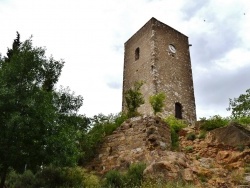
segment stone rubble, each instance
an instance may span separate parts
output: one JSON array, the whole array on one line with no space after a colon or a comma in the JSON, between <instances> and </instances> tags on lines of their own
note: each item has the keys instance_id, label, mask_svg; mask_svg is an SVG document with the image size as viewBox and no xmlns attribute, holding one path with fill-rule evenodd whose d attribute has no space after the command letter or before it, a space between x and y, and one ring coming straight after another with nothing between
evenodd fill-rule
<instances>
[{"instance_id":1,"label":"stone rubble","mask_svg":"<svg viewBox=\"0 0 250 188\"><path fill-rule=\"evenodd\" d=\"M171 151L171 134L169 126L158 117L144 116L127 120L111 135L106 137L99 150L99 154L88 164L87 169L96 171L102 175L112 169L123 170L127 170L130 164L144 162L147 166L144 172L144 178L155 179L161 179L165 181L177 180L181 179L186 182L193 182L197 188L201 187L212 188L216 187L221 188L250 187L250 150L247 144L242 151L235 146L219 143L217 139L210 139L212 133L207 133L206 139L197 138L201 131L194 126L186 127L180 132L179 151ZM188 140L186 135L193 133L197 136L194 140ZM248 167L248 173L246 170Z\"/></svg>"}]
</instances>

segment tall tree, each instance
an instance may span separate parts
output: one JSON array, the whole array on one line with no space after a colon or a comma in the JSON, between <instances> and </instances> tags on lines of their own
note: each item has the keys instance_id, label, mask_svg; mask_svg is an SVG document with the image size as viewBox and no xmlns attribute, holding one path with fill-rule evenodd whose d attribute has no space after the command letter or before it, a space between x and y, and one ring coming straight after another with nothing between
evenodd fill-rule
<instances>
[{"instance_id":1,"label":"tall tree","mask_svg":"<svg viewBox=\"0 0 250 188\"><path fill-rule=\"evenodd\" d=\"M76 163L79 152L77 145L77 138L78 132L87 128L86 117L78 115L78 109L82 106L83 98L80 96L76 96L68 89L63 89L56 91L54 87L57 82L63 68L64 62L54 60L53 57L47 58L44 49L40 47L33 47L31 38L21 43L19 32L17 36L13 43L12 49L8 49L7 57L0 58L0 160L0 171L1 179L0 188L4 187L4 183L7 175L8 169L12 168L18 171L22 171L26 168L36 170L38 166L47 164L66 165L72 165Z\"/></svg>"}]
</instances>

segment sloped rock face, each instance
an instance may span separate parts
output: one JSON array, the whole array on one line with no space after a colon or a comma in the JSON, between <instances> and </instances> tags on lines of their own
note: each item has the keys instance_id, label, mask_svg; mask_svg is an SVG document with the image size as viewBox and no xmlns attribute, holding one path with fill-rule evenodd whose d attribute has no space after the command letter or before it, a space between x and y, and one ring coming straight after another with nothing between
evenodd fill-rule
<instances>
[{"instance_id":1,"label":"sloped rock face","mask_svg":"<svg viewBox=\"0 0 250 188\"><path fill-rule=\"evenodd\" d=\"M157 156L155 161L154 161L149 165L147 167L144 171L144 178L155 180L160 179L164 181L171 181L176 180L181 178L183 180L188 182L194 180L194 177L192 169L190 167L190 159L189 161L185 154L186 153L168 151L164 151L161 157Z\"/></svg>"},{"instance_id":2,"label":"sloped rock face","mask_svg":"<svg viewBox=\"0 0 250 188\"><path fill-rule=\"evenodd\" d=\"M231 123L231 124L225 127L219 128L214 130L210 132L209 136L207 138L207 142L211 143L212 144L218 144L230 146L234 147L239 146L250 146L250 131L235 123Z\"/></svg>"},{"instance_id":3,"label":"sloped rock face","mask_svg":"<svg viewBox=\"0 0 250 188\"><path fill-rule=\"evenodd\" d=\"M186 157L191 163L190 165L194 175L198 176L200 183L196 184L197 187L216 188L226 187L230 188L241 187L250 187L250 181L248 181L248 174L245 169L250 165L250 150L247 144L250 140L238 138L239 135L245 135L246 131L236 127L225 127L216 129L208 133L205 139L201 139L197 138L193 140L188 140L186 134L183 134L186 136L180 136L180 150L186 153ZM183 128L185 129L181 132L192 133L199 136L200 130L195 129L195 127ZM236 147L242 144L246 144L243 148ZM191 147L193 148L187 152L186 148ZM230 139L234 140L233 144Z\"/></svg>"},{"instance_id":4,"label":"sloped rock face","mask_svg":"<svg viewBox=\"0 0 250 188\"><path fill-rule=\"evenodd\" d=\"M248 132L236 126L216 129L208 133L206 138L199 138L200 130L192 126L184 128L180 133L179 139L179 152L170 151L171 141L171 135L169 126L158 117L143 116L130 119L125 122L111 135L106 137L99 149L98 155L88 164L87 168L95 171L101 174L105 173L112 169L123 170L127 170L130 164L141 162L146 163L146 168L144 171L144 178L155 180L168 181L181 180L187 182L192 182L198 188L221 188L250 187L250 151L247 138ZM196 136L194 140L187 139L188 133L194 133ZM235 147L245 143L243 151ZM235 142L230 142L231 138ZM238 137L243 137L243 139ZM244 169L249 168L249 170Z\"/></svg>"},{"instance_id":5,"label":"sloped rock face","mask_svg":"<svg viewBox=\"0 0 250 188\"><path fill-rule=\"evenodd\" d=\"M133 163L144 162L148 164L165 154L161 153L170 149L171 143L171 135L169 126L158 117L143 116L145 117L138 117L132 118L124 122L113 134L106 137L98 152L99 154L88 164L87 168L94 170L100 173L104 173L112 169L127 169L129 165Z\"/></svg>"}]
</instances>

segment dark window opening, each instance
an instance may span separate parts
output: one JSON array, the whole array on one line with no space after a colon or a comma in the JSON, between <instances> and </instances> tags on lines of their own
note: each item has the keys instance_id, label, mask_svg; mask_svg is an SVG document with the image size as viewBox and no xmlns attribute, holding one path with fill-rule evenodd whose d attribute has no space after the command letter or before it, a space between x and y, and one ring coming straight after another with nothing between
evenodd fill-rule
<instances>
[{"instance_id":1,"label":"dark window opening","mask_svg":"<svg viewBox=\"0 0 250 188\"><path fill-rule=\"evenodd\" d=\"M138 60L140 56L140 51L139 46L137 49L136 47L135 54L135 60Z\"/></svg>"},{"instance_id":2,"label":"dark window opening","mask_svg":"<svg viewBox=\"0 0 250 188\"><path fill-rule=\"evenodd\" d=\"M182 105L181 104L177 102L176 104L175 102L175 117L178 119L182 119Z\"/></svg>"}]
</instances>

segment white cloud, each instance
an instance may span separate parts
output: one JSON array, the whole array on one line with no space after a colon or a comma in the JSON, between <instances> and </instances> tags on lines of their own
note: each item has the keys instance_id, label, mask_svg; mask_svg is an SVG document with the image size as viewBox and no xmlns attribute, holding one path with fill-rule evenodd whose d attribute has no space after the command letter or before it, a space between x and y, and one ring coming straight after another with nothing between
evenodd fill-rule
<instances>
[{"instance_id":1,"label":"white cloud","mask_svg":"<svg viewBox=\"0 0 250 188\"><path fill-rule=\"evenodd\" d=\"M121 111L121 103L123 63L123 44L152 17L161 21L187 35L192 46L191 51L197 111L198 117L209 116L216 114L228 114L225 109L228 103L228 97L235 97L250 86L246 83L247 72L250 63L249 58L250 52L249 45L250 39L249 35L250 25L250 4L244 0L236 0L220 1L214 0L197 2L196 0L190 1L150 0L96 0L86 1L76 0L72 1L68 0L6 0L0 2L0 52L4 55L15 37L15 32L20 31L22 41L33 35L34 46L46 46L48 57L51 53L56 59L63 58L66 62L59 84L69 87L78 94L83 95L84 103L81 112L90 116L100 113L115 113ZM244 83L239 87L239 82Z\"/></svg>"}]
</instances>

